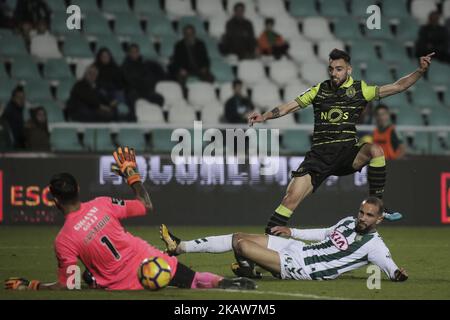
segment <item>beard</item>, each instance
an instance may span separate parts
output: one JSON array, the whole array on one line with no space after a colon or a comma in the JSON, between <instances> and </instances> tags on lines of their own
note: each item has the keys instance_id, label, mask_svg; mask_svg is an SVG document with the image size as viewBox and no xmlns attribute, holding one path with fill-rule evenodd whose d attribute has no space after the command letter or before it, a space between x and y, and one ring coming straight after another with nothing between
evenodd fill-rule
<instances>
[{"instance_id":1,"label":"beard","mask_svg":"<svg viewBox=\"0 0 450 320\"><path fill-rule=\"evenodd\" d=\"M364 234L368 232L370 229L367 225L359 221L357 221L355 228L356 232L360 234Z\"/></svg>"}]
</instances>

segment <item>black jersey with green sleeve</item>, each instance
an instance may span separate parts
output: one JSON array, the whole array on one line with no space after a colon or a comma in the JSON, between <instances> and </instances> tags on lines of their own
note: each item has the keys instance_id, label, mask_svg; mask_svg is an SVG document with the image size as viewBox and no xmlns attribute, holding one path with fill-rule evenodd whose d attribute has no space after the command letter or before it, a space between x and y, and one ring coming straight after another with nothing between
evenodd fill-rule
<instances>
[{"instance_id":1,"label":"black jersey with green sleeve","mask_svg":"<svg viewBox=\"0 0 450 320\"><path fill-rule=\"evenodd\" d=\"M354 80L350 76L338 89L334 88L329 80L324 81L310 88L298 96L295 100L301 108L305 108L312 103L314 110L314 119L313 147L323 145L349 142L356 141L356 123L360 117L361 113L369 101L379 98L379 87L367 85L363 80Z\"/></svg>"}]
</instances>

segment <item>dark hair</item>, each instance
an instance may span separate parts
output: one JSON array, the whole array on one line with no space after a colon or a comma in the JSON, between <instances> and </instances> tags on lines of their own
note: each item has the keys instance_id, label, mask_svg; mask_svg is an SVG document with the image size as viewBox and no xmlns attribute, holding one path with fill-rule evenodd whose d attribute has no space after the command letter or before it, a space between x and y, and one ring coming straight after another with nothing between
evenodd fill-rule
<instances>
[{"instance_id":1,"label":"dark hair","mask_svg":"<svg viewBox=\"0 0 450 320\"><path fill-rule=\"evenodd\" d=\"M382 200L378 198L373 196L369 196L363 200L363 203L366 203L374 205L378 207L378 215L382 216L384 209L384 204Z\"/></svg>"},{"instance_id":2,"label":"dark hair","mask_svg":"<svg viewBox=\"0 0 450 320\"><path fill-rule=\"evenodd\" d=\"M238 7L243 7L241 8L245 9L245 4L241 2L237 2L234 6L233 8L233 12L234 10L235 12Z\"/></svg>"},{"instance_id":3,"label":"dark hair","mask_svg":"<svg viewBox=\"0 0 450 320\"><path fill-rule=\"evenodd\" d=\"M188 24L183 27L183 32L184 32L188 29L192 29L195 33L196 31L195 27L191 24Z\"/></svg>"},{"instance_id":4,"label":"dark hair","mask_svg":"<svg viewBox=\"0 0 450 320\"><path fill-rule=\"evenodd\" d=\"M13 98L16 94L20 92L20 93L24 93L25 92L24 87L19 85L20 86L16 86L11 93L11 98Z\"/></svg>"},{"instance_id":5,"label":"dark hair","mask_svg":"<svg viewBox=\"0 0 450 320\"><path fill-rule=\"evenodd\" d=\"M351 60L351 59L350 55L346 52L342 50L335 48L330 52L329 57L330 60L335 60L342 59L348 63L350 64Z\"/></svg>"},{"instance_id":6,"label":"dark hair","mask_svg":"<svg viewBox=\"0 0 450 320\"><path fill-rule=\"evenodd\" d=\"M102 66L101 65L101 55L105 52L107 52L109 54L110 58L110 64L115 65L116 65L116 63L112 54L110 50L111 49L109 49L105 47L101 47L97 52L94 64L98 67Z\"/></svg>"},{"instance_id":7,"label":"dark hair","mask_svg":"<svg viewBox=\"0 0 450 320\"><path fill-rule=\"evenodd\" d=\"M274 25L275 24L275 20L272 18L266 18L265 21L265 25L270 24Z\"/></svg>"},{"instance_id":8,"label":"dark hair","mask_svg":"<svg viewBox=\"0 0 450 320\"><path fill-rule=\"evenodd\" d=\"M241 85L244 83L239 79L235 79L232 84L233 89L236 85Z\"/></svg>"},{"instance_id":9,"label":"dark hair","mask_svg":"<svg viewBox=\"0 0 450 320\"><path fill-rule=\"evenodd\" d=\"M132 50L130 49L135 48L139 50L140 50L140 48L138 44L136 43L130 43L128 46L127 51Z\"/></svg>"},{"instance_id":10,"label":"dark hair","mask_svg":"<svg viewBox=\"0 0 450 320\"><path fill-rule=\"evenodd\" d=\"M376 113L380 110L385 110L389 112L389 107L387 105L381 104L377 106L376 107L374 111L374 113Z\"/></svg>"},{"instance_id":11,"label":"dark hair","mask_svg":"<svg viewBox=\"0 0 450 320\"><path fill-rule=\"evenodd\" d=\"M63 204L70 203L77 201L79 196L78 189L78 183L73 175L69 173L58 173L53 176L50 181L50 186L49 184L51 194L59 201Z\"/></svg>"}]
</instances>

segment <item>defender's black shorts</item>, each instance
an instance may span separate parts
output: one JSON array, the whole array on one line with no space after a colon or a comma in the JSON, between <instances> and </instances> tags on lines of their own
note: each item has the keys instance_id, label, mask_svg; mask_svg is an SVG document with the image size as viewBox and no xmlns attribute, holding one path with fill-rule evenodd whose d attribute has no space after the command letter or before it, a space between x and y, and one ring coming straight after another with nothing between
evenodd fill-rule
<instances>
[{"instance_id":1,"label":"defender's black shorts","mask_svg":"<svg viewBox=\"0 0 450 320\"><path fill-rule=\"evenodd\" d=\"M303 176L307 174L311 175L313 188L313 192L318 188L325 179L332 175L339 176L343 176L351 174L357 171L352 166L354 160L359 151L364 144L356 144L353 141L345 144L341 143L313 147L309 152L307 152L304 160L296 171L292 171L292 178Z\"/></svg>"}]
</instances>

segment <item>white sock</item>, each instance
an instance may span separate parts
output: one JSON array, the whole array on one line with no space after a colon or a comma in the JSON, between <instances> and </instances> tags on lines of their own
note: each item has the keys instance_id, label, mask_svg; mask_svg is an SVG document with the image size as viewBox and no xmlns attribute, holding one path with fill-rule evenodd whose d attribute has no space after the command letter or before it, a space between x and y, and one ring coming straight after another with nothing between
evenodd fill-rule
<instances>
[{"instance_id":1,"label":"white sock","mask_svg":"<svg viewBox=\"0 0 450 320\"><path fill-rule=\"evenodd\" d=\"M177 249L177 253L222 253L227 252L232 250L232 234L227 235L214 236L187 241L181 241Z\"/></svg>"}]
</instances>

